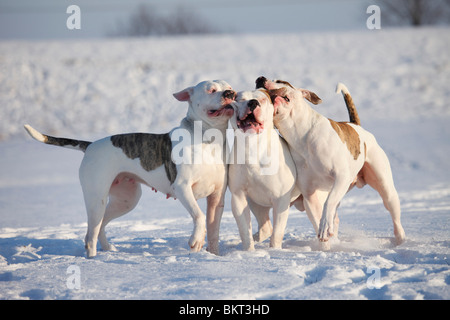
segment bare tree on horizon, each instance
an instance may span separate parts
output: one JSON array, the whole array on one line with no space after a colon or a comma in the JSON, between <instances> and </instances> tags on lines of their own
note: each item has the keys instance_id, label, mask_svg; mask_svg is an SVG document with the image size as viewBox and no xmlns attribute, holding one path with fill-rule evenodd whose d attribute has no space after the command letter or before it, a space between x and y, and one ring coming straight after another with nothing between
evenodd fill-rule
<instances>
[{"instance_id":1,"label":"bare tree on horizon","mask_svg":"<svg viewBox=\"0 0 450 320\"><path fill-rule=\"evenodd\" d=\"M408 24L417 27L417 26L437 24L443 23L448 24L450 23L450 0L379 0L383 16L384 16L389 24Z\"/></svg>"},{"instance_id":2,"label":"bare tree on horizon","mask_svg":"<svg viewBox=\"0 0 450 320\"><path fill-rule=\"evenodd\" d=\"M109 33L110 36L128 36L133 37L169 35L198 34L214 33L218 32L200 15L195 11L183 5L176 7L169 15L161 15L153 6L140 4L132 13L126 22L119 21L116 25L115 30Z\"/></svg>"}]
</instances>

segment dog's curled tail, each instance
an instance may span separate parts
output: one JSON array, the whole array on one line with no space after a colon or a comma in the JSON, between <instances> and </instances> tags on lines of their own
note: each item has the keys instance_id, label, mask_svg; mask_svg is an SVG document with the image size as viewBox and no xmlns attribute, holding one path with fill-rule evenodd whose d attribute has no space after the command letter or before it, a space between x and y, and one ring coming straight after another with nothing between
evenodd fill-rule
<instances>
[{"instance_id":1,"label":"dog's curled tail","mask_svg":"<svg viewBox=\"0 0 450 320\"><path fill-rule=\"evenodd\" d=\"M79 150L85 152L87 148L92 142L71 139L54 137L42 134L28 124L27 123L24 127L31 137L38 141L48 144L63 147Z\"/></svg>"},{"instance_id":2,"label":"dog's curled tail","mask_svg":"<svg viewBox=\"0 0 450 320\"><path fill-rule=\"evenodd\" d=\"M349 114L350 122L351 123L358 125L360 125L360 119L357 111L352 98L347 88L344 84L340 83L338 83L336 89L336 93L338 93L342 92L342 94L346 103L347 109Z\"/></svg>"}]
</instances>

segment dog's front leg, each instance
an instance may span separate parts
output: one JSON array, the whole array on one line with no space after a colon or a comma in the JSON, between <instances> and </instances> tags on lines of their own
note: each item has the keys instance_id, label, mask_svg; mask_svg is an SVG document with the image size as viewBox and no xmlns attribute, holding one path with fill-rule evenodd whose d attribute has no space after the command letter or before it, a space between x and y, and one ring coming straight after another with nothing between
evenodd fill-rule
<instances>
[{"instance_id":1,"label":"dog's front leg","mask_svg":"<svg viewBox=\"0 0 450 320\"><path fill-rule=\"evenodd\" d=\"M308 217L315 230L316 234L318 234L320 221L321 216L323 208L323 203L318 195L317 191L310 194L306 194L302 197L304 198L303 203Z\"/></svg>"},{"instance_id":2,"label":"dog's front leg","mask_svg":"<svg viewBox=\"0 0 450 320\"><path fill-rule=\"evenodd\" d=\"M319 230L318 234L319 240L324 242L328 241L329 237L334 236L334 220L336 213L337 208L340 202L346 193L350 184L351 184L351 180L345 175L340 175L335 178L335 181L333 187L328 195L328 197L324 204L322 216L320 222Z\"/></svg>"},{"instance_id":3,"label":"dog's front leg","mask_svg":"<svg viewBox=\"0 0 450 320\"><path fill-rule=\"evenodd\" d=\"M273 208L273 218L274 222L273 233L270 240L270 247L275 248L281 249L285 230L288 218L289 213L289 209L290 199L286 198L287 199L279 199Z\"/></svg>"},{"instance_id":4,"label":"dog's front leg","mask_svg":"<svg viewBox=\"0 0 450 320\"><path fill-rule=\"evenodd\" d=\"M303 201L306 212L308 217L314 228L316 235L318 235L321 217L323 209L323 205L328 195L328 192L316 190L312 193L308 192L303 195ZM322 240L319 244L321 250L325 251L330 250L330 246L329 242L322 242Z\"/></svg>"},{"instance_id":5,"label":"dog's front leg","mask_svg":"<svg viewBox=\"0 0 450 320\"><path fill-rule=\"evenodd\" d=\"M232 209L233 214L237 223L242 243L243 250L250 251L254 250L254 239L253 241L251 222L250 209L244 192L239 192L234 194L233 192L231 201Z\"/></svg>"},{"instance_id":6,"label":"dog's front leg","mask_svg":"<svg viewBox=\"0 0 450 320\"><path fill-rule=\"evenodd\" d=\"M189 187L186 187L192 185L187 183L183 183L178 185L179 186L174 185L174 193L176 198L180 200L183 205L188 211L192 216L194 225L194 229L189 241L189 245L192 251L196 252L200 251L203 246L205 242L206 231L205 222L205 215L201 210L194 196L192 189Z\"/></svg>"},{"instance_id":7,"label":"dog's front leg","mask_svg":"<svg viewBox=\"0 0 450 320\"><path fill-rule=\"evenodd\" d=\"M271 208L262 206L254 202L251 198L247 198L249 205L251 211L255 217L258 223L258 230L253 236L253 240L256 242L262 242L268 238L272 235L273 229L270 218L269 214Z\"/></svg>"}]
</instances>

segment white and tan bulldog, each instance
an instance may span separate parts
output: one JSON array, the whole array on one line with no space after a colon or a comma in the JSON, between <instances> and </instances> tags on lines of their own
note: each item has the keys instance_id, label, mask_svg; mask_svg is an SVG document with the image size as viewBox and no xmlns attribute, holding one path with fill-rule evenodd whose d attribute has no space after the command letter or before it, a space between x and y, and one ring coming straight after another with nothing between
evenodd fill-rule
<instances>
[{"instance_id":1,"label":"white and tan bulldog","mask_svg":"<svg viewBox=\"0 0 450 320\"><path fill-rule=\"evenodd\" d=\"M218 255L219 224L223 210L224 195L227 185L227 174L224 159L225 140L203 141L203 134L212 128L224 137L228 122L233 113L233 108L228 105L234 100L236 93L225 80L205 81L174 94L179 101L187 101L189 105L187 115L181 122L180 126L165 134L133 133L115 135L93 142L51 137L40 133L28 125L24 125L29 134L38 141L58 146L73 148L86 152L79 170L80 182L82 187L88 218L88 228L85 240L85 245L88 257L96 256L98 239L103 250L115 250L114 246L109 243L105 234L105 227L111 220L121 216L130 211L137 205L141 195L141 183L179 200L192 216L194 223L194 231L188 243L193 251L199 251L205 243L205 217L196 200L207 196L207 214L208 250ZM219 151L224 152L219 157L210 153ZM200 161L193 160L200 153Z\"/></svg>"},{"instance_id":2,"label":"white and tan bulldog","mask_svg":"<svg viewBox=\"0 0 450 320\"><path fill-rule=\"evenodd\" d=\"M228 185L232 195L231 201L233 214L237 222L242 242L243 250L254 250L254 243L252 233L250 210L254 213L259 225L259 231L256 235L255 240L262 241L270 236L272 232L269 216L269 210L273 207L273 232L270 242L270 247L281 248L283 238L289 212L290 204L299 197L300 192L296 185L296 169L287 145L274 128L273 123L274 108L267 90L238 92L236 102L231 103L236 112L229 121L235 130L235 137L232 154L233 158L229 166Z\"/></svg>"},{"instance_id":3,"label":"white and tan bulldog","mask_svg":"<svg viewBox=\"0 0 450 320\"><path fill-rule=\"evenodd\" d=\"M388 158L372 134L362 128L350 94L344 85L339 84L336 92L342 92L348 107L350 116L350 122L336 122L323 116L310 107L306 101L316 104L321 102L317 95L308 90L296 88L284 80L270 81L263 77L256 79L256 87L269 90L276 112L274 119L274 123L288 144L297 169L297 182L304 199L304 204L308 215L313 224L321 242L325 242L337 232L338 220L336 214L337 207L344 196L355 185L360 188L367 184L374 188L380 195L386 208L390 212L394 227L395 240L397 244L402 243L406 236L400 220L401 213L399 197L394 186L390 164Z\"/></svg>"}]
</instances>

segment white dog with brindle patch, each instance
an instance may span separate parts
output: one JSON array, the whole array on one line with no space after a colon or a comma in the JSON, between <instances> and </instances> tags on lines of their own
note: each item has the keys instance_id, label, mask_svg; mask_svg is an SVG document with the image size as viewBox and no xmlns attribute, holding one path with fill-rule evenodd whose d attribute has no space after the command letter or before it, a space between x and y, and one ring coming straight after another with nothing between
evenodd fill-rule
<instances>
[{"instance_id":1,"label":"white dog with brindle patch","mask_svg":"<svg viewBox=\"0 0 450 320\"><path fill-rule=\"evenodd\" d=\"M304 203L307 213L315 228L320 242L325 242L338 231L336 229L338 221L336 213L337 208L344 195L355 185L361 188L367 183L376 190L383 200L386 209L390 212L393 223L396 243L400 244L405 240L405 234L400 219L400 203L397 192L394 186L391 169L388 158L383 150L378 144L374 136L360 126L359 119L351 97L346 87L342 84L338 84L337 91L343 93L350 115L350 123L344 122L336 122L323 116L310 107L305 100L306 99L315 104L322 102L313 92L303 89L297 89L284 80L270 81L263 77L256 79L257 86L269 90L274 105L277 111L274 117L274 123L288 144L297 169L297 182L304 199Z\"/></svg>"},{"instance_id":2,"label":"white dog with brindle patch","mask_svg":"<svg viewBox=\"0 0 450 320\"><path fill-rule=\"evenodd\" d=\"M254 240L262 241L272 234L269 246L280 249L288 217L290 204L300 196L300 192L296 185L296 168L286 143L274 129L273 124L274 107L266 90L239 92L236 99L232 104L235 110L235 115L229 120L235 131L235 137L232 153L234 157L229 166L229 174L228 183L232 196L231 202L233 214L237 222L242 242L243 250L254 250L250 213L250 209L258 220L259 230ZM273 232L270 224L269 213L270 208L273 208Z\"/></svg>"},{"instance_id":3,"label":"white dog with brindle patch","mask_svg":"<svg viewBox=\"0 0 450 320\"><path fill-rule=\"evenodd\" d=\"M208 163L174 163L171 152L182 141L176 140L172 141L174 133L189 133L192 140L190 145L183 149L188 155L199 151L204 153L202 157L208 157L209 152L223 151L222 160L225 156L225 141L202 142L194 145L194 122L201 121L201 127L203 131L213 128L219 130L224 138L233 109L228 105L234 100L236 93L229 84L221 80L214 81L205 81L174 94L178 100L190 102L187 115L181 122L180 126L165 134L130 133L112 136L93 142L51 137L40 133L27 124L25 128L32 137L39 141L49 144L77 149L85 153L79 172L88 218L88 228L85 240L85 245L88 257L94 257L97 253L97 240L99 240L103 250L116 250L108 241L105 234L105 227L111 220L121 216L130 211L137 205L141 195L141 184L146 184L154 189L179 199L191 215L194 222L194 231L188 243L193 251L199 251L205 243L205 217L196 200L207 196L207 217L208 247L210 252L218 254L219 223L223 212L224 195L227 185L227 173L224 161L208 161ZM213 160L218 160L216 154Z\"/></svg>"}]
</instances>

